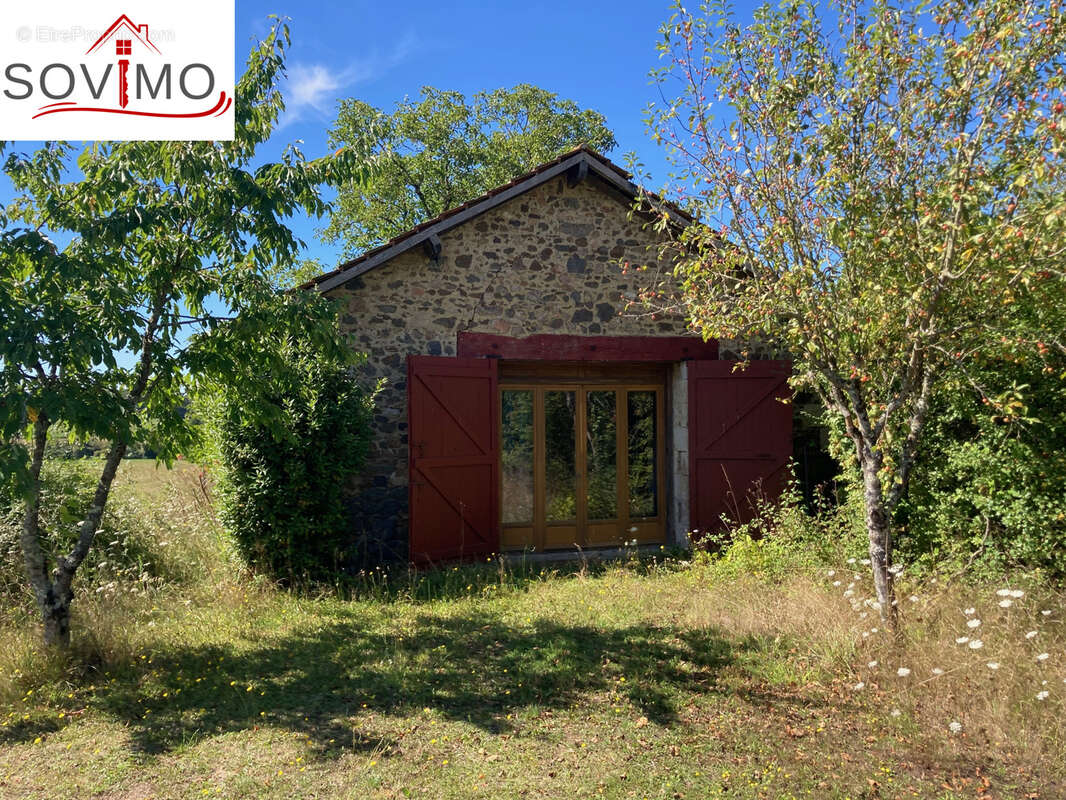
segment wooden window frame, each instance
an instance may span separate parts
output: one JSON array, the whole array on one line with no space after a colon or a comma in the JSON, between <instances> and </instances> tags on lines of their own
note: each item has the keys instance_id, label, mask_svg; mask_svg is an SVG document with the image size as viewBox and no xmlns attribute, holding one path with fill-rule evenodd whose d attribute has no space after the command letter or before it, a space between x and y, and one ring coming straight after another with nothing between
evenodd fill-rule
<instances>
[{"instance_id":1,"label":"wooden window frame","mask_svg":"<svg viewBox=\"0 0 1066 800\"><path fill-rule=\"evenodd\" d=\"M657 374L665 375L660 368L647 365L629 371L631 380L627 380L623 370L614 372L588 367L554 367L539 363L532 368L501 370L498 398L501 423L504 391L531 391L533 396L533 518L530 523L508 523L503 521L502 480L500 523L502 550L550 550L618 546L635 539L638 544L662 544L666 538L666 474L665 379L654 379ZM546 452L544 406L544 393L550 391L575 391L575 519L556 522L546 521ZM587 485L587 392L615 391L617 516L609 520L589 520ZM653 391L656 396L656 488L657 514L653 517L630 517L629 492L628 392Z\"/></svg>"}]
</instances>

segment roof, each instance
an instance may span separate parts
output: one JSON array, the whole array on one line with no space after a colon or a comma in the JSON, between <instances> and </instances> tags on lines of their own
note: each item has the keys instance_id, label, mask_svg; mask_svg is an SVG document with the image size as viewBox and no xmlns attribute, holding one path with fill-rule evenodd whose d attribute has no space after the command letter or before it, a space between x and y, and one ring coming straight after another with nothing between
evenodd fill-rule
<instances>
[{"instance_id":1,"label":"roof","mask_svg":"<svg viewBox=\"0 0 1066 800\"><path fill-rule=\"evenodd\" d=\"M313 288L320 292L326 292L449 230L572 169L581 170L586 169L634 200L638 195L639 189L630 179L630 173L584 144L482 195L447 211L400 234L380 246L373 248L304 284L300 288ZM653 199L661 201L678 225L686 225L693 220L687 213L674 205L650 195Z\"/></svg>"}]
</instances>

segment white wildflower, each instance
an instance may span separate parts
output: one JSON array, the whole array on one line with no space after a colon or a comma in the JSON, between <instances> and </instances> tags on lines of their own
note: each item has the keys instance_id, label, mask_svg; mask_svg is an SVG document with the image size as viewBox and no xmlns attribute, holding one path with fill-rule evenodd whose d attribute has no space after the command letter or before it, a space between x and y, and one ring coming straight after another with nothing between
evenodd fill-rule
<instances>
[{"instance_id":1,"label":"white wildflower","mask_svg":"<svg viewBox=\"0 0 1066 800\"><path fill-rule=\"evenodd\" d=\"M983 641L979 639L976 639L969 642L969 648L975 650L983 648Z\"/></svg>"},{"instance_id":2,"label":"white wildflower","mask_svg":"<svg viewBox=\"0 0 1066 800\"><path fill-rule=\"evenodd\" d=\"M908 668L904 667L900 667L897 671L897 675L901 677L907 677L912 671Z\"/></svg>"},{"instance_id":3,"label":"white wildflower","mask_svg":"<svg viewBox=\"0 0 1066 800\"><path fill-rule=\"evenodd\" d=\"M898 709L893 709L890 713L893 718L897 718L901 716L901 711Z\"/></svg>"},{"instance_id":4,"label":"white wildflower","mask_svg":"<svg viewBox=\"0 0 1066 800\"><path fill-rule=\"evenodd\" d=\"M1046 699L1049 695L1049 693L1046 689L1041 691L1036 694L1036 700L1042 701Z\"/></svg>"},{"instance_id":5,"label":"white wildflower","mask_svg":"<svg viewBox=\"0 0 1066 800\"><path fill-rule=\"evenodd\" d=\"M865 683L860 681L860 682L856 683L853 688L856 691L860 691L865 687Z\"/></svg>"},{"instance_id":6,"label":"white wildflower","mask_svg":"<svg viewBox=\"0 0 1066 800\"><path fill-rule=\"evenodd\" d=\"M919 598L915 595L910 595L909 599L912 603L916 603L919 602Z\"/></svg>"},{"instance_id":7,"label":"white wildflower","mask_svg":"<svg viewBox=\"0 0 1066 800\"><path fill-rule=\"evenodd\" d=\"M998 605L1003 608L1008 608L1012 605L1013 601L1009 599L1004 599L999 602Z\"/></svg>"},{"instance_id":8,"label":"white wildflower","mask_svg":"<svg viewBox=\"0 0 1066 800\"><path fill-rule=\"evenodd\" d=\"M1025 592L1021 590L1012 590L1009 596L1015 599L1019 599L1025 596Z\"/></svg>"},{"instance_id":9,"label":"white wildflower","mask_svg":"<svg viewBox=\"0 0 1066 800\"><path fill-rule=\"evenodd\" d=\"M835 570L831 569L827 571L827 573L828 577L832 577L836 574Z\"/></svg>"},{"instance_id":10,"label":"white wildflower","mask_svg":"<svg viewBox=\"0 0 1066 800\"><path fill-rule=\"evenodd\" d=\"M986 664L989 669L994 670L999 670L1000 666L999 662L991 661Z\"/></svg>"},{"instance_id":11,"label":"white wildflower","mask_svg":"<svg viewBox=\"0 0 1066 800\"><path fill-rule=\"evenodd\" d=\"M1046 661L1049 657L1049 653L1045 652L1042 653L1036 656L1037 661Z\"/></svg>"},{"instance_id":12,"label":"white wildflower","mask_svg":"<svg viewBox=\"0 0 1066 800\"><path fill-rule=\"evenodd\" d=\"M852 565L856 563L856 558L852 557L854 558L851 558L847 559L847 563Z\"/></svg>"},{"instance_id":13,"label":"white wildflower","mask_svg":"<svg viewBox=\"0 0 1066 800\"><path fill-rule=\"evenodd\" d=\"M967 621L967 627L971 628L971 629L979 627L981 623L980 619L974 618Z\"/></svg>"},{"instance_id":14,"label":"white wildflower","mask_svg":"<svg viewBox=\"0 0 1066 800\"><path fill-rule=\"evenodd\" d=\"M932 674L936 676L939 676L944 674L944 670L942 668L936 667L932 669Z\"/></svg>"},{"instance_id":15,"label":"white wildflower","mask_svg":"<svg viewBox=\"0 0 1066 800\"><path fill-rule=\"evenodd\" d=\"M1051 610L1042 610L1041 613L1044 616L1050 616L1052 612Z\"/></svg>"},{"instance_id":16,"label":"white wildflower","mask_svg":"<svg viewBox=\"0 0 1066 800\"><path fill-rule=\"evenodd\" d=\"M1000 589L995 593L1001 597L1007 597L1011 595L1011 589Z\"/></svg>"},{"instance_id":17,"label":"white wildflower","mask_svg":"<svg viewBox=\"0 0 1066 800\"><path fill-rule=\"evenodd\" d=\"M974 614L976 610L974 607L969 607L971 608L968 608L963 611L964 615L969 616L973 615Z\"/></svg>"},{"instance_id":18,"label":"white wildflower","mask_svg":"<svg viewBox=\"0 0 1066 800\"><path fill-rule=\"evenodd\" d=\"M841 581L839 580L835 580L837 581L833 581L832 585L835 587L839 587L841 585Z\"/></svg>"},{"instance_id":19,"label":"white wildflower","mask_svg":"<svg viewBox=\"0 0 1066 800\"><path fill-rule=\"evenodd\" d=\"M956 637L955 642L957 644L965 644L971 640L966 636Z\"/></svg>"},{"instance_id":20,"label":"white wildflower","mask_svg":"<svg viewBox=\"0 0 1066 800\"><path fill-rule=\"evenodd\" d=\"M851 589L847 589L843 594L844 599L845 598L849 598L853 596L855 592Z\"/></svg>"},{"instance_id":21,"label":"white wildflower","mask_svg":"<svg viewBox=\"0 0 1066 800\"><path fill-rule=\"evenodd\" d=\"M869 662L868 661L867 667L871 669L875 669L878 665L878 661L877 660L873 660Z\"/></svg>"},{"instance_id":22,"label":"white wildflower","mask_svg":"<svg viewBox=\"0 0 1066 800\"><path fill-rule=\"evenodd\" d=\"M1034 630L1031 630L1025 634L1025 639L1030 639L1034 638L1038 635L1038 631Z\"/></svg>"},{"instance_id":23,"label":"white wildflower","mask_svg":"<svg viewBox=\"0 0 1066 800\"><path fill-rule=\"evenodd\" d=\"M961 731L963 726L958 721L953 721L947 725L952 734L956 734Z\"/></svg>"}]
</instances>

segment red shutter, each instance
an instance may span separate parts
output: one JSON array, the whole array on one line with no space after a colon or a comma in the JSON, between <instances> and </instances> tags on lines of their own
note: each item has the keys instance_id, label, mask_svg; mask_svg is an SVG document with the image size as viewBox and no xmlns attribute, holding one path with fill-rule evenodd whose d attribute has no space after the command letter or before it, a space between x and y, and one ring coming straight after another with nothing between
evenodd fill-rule
<instances>
[{"instance_id":1,"label":"red shutter","mask_svg":"<svg viewBox=\"0 0 1066 800\"><path fill-rule=\"evenodd\" d=\"M690 529L702 532L721 530L723 516L741 523L753 517L753 493L775 499L787 485L788 462L792 454L792 405L779 401L791 397L787 382L792 365L785 361L751 361L746 370L733 371L737 361L687 361L689 392Z\"/></svg>"},{"instance_id":2,"label":"red shutter","mask_svg":"<svg viewBox=\"0 0 1066 800\"><path fill-rule=\"evenodd\" d=\"M412 562L424 563L489 554L499 550L497 361L493 359L408 356L409 469L409 552Z\"/></svg>"}]
</instances>

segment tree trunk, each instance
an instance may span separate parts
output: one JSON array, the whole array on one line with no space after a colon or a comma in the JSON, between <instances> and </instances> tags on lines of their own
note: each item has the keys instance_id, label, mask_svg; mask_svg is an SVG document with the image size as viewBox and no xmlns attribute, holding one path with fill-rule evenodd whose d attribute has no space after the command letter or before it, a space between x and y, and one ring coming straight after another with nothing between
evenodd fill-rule
<instances>
[{"instance_id":1,"label":"tree trunk","mask_svg":"<svg viewBox=\"0 0 1066 800\"><path fill-rule=\"evenodd\" d=\"M84 520L79 523L77 541L69 555L57 557L55 567L49 575L46 556L41 542L40 517L41 489L40 479L48 431L52 420L41 410L34 421L32 454L30 468L32 484L24 515L21 542L26 571L42 617L44 642L46 646L67 649L70 643L70 608L73 597L72 585L76 572L88 554L99 528L117 470L126 453L129 444L127 434L121 433L113 439L98 482L92 503ZM160 317L168 301L169 289L154 298L152 315L148 321L142 338L140 359L136 379L129 396L131 407L137 410L148 389L152 365L152 346Z\"/></svg>"},{"instance_id":2,"label":"tree trunk","mask_svg":"<svg viewBox=\"0 0 1066 800\"><path fill-rule=\"evenodd\" d=\"M76 571L88 553L99 526L115 475L127 448L124 440L113 443L97 486L92 506L79 528L79 538L72 552L67 556L58 558L54 569L49 573L45 551L41 544L40 515L41 492L40 477L44 459L44 453L50 421L42 412L34 425L33 448L30 468L32 480L31 492L26 504L21 541L26 572L35 596L42 620L44 645L66 650L70 643L70 609L73 596L72 584Z\"/></svg>"},{"instance_id":3,"label":"tree trunk","mask_svg":"<svg viewBox=\"0 0 1066 800\"><path fill-rule=\"evenodd\" d=\"M884 499L884 494L876 463L867 457L860 460L863 479L865 519L869 542L868 549L880 615L882 620L892 632L896 631L898 619L892 568L892 552L891 527Z\"/></svg>"},{"instance_id":4,"label":"tree trunk","mask_svg":"<svg viewBox=\"0 0 1066 800\"><path fill-rule=\"evenodd\" d=\"M70 608L71 596L59 597L54 590L49 592L45 605L41 608L43 626L44 644L48 647L53 647L65 650L69 648L70 642Z\"/></svg>"},{"instance_id":5,"label":"tree trunk","mask_svg":"<svg viewBox=\"0 0 1066 800\"><path fill-rule=\"evenodd\" d=\"M69 645L69 598L57 590L49 575L45 552L41 544L40 519L41 489L40 479L50 420L44 412L40 412L34 423L32 456L30 467L31 481L30 492L26 502L20 541L27 577L34 593L43 624L45 645L65 648Z\"/></svg>"}]
</instances>

